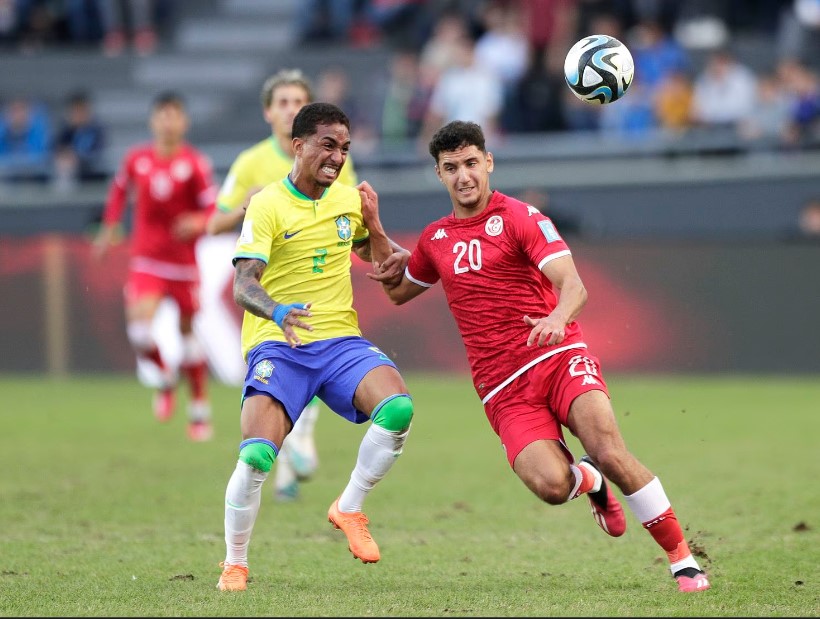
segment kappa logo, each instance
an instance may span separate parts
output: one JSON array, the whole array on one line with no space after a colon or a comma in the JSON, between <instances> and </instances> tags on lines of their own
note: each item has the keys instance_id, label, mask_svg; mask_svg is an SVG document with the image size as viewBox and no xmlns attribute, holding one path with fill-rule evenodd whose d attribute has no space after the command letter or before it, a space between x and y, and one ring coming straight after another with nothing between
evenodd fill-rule
<instances>
[{"instance_id":1,"label":"kappa logo","mask_svg":"<svg viewBox=\"0 0 820 619\"><path fill-rule=\"evenodd\" d=\"M431 238L431 240L439 240L444 238L448 238L448 236L446 232L443 228L439 228L436 232Z\"/></svg>"},{"instance_id":2,"label":"kappa logo","mask_svg":"<svg viewBox=\"0 0 820 619\"><path fill-rule=\"evenodd\" d=\"M598 380L596 379L591 375L588 374L583 377L582 385L589 385L591 384L596 385L600 384Z\"/></svg>"}]
</instances>

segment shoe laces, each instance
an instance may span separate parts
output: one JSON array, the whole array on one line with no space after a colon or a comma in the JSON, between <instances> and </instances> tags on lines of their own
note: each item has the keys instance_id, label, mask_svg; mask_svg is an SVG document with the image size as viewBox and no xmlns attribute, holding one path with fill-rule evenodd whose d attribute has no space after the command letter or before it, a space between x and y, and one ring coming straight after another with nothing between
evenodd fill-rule
<instances>
[{"instance_id":1,"label":"shoe laces","mask_svg":"<svg viewBox=\"0 0 820 619\"><path fill-rule=\"evenodd\" d=\"M352 513L343 513L344 517L353 528L355 528L365 541L372 541L372 538L367 527L369 521L365 514L361 512L356 512Z\"/></svg>"},{"instance_id":2,"label":"shoe laces","mask_svg":"<svg viewBox=\"0 0 820 619\"><path fill-rule=\"evenodd\" d=\"M237 565L227 564L223 561L218 564L224 569L221 577L222 582L234 583L241 582L247 577L247 568Z\"/></svg>"}]
</instances>

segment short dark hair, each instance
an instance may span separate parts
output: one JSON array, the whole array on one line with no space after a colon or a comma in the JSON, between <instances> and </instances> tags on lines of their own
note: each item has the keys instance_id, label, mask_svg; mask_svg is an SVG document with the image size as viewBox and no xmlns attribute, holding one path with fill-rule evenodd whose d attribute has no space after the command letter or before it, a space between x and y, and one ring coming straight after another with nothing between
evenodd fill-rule
<instances>
[{"instance_id":1,"label":"short dark hair","mask_svg":"<svg viewBox=\"0 0 820 619\"><path fill-rule=\"evenodd\" d=\"M439 154L444 151L452 151L467 146L473 145L486 154L485 137L481 128L477 123L456 120L449 123L438 130L433 136L429 144L429 152L437 163Z\"/></svg>"},{"instance_id":2,"label":"short dark hair","mask_svg":"<svg viewBox=\"0 0 820 619\"><path fill-rule=\"evenodd\" d=\"M156 95L153 100L152 107L153 110L170 105L176 106L181 109L185 109L186 105L184 97L179 92L173 91L163 91Z\"/></svg>"},{"instance_id":3,"label":"short dark hair","mask_svg":"<svg viewBox=\"0 0 820 619\"><path fill-rule=\"evenodd\" d=\"M307 104L300 109L294 119L292 127L292 138L302 138L316 133L318 125L328 125L340 123L346 126L349 131L350 123L346 114L337 106L329 103L319 102Z\"/></svg>"}]
</instances>

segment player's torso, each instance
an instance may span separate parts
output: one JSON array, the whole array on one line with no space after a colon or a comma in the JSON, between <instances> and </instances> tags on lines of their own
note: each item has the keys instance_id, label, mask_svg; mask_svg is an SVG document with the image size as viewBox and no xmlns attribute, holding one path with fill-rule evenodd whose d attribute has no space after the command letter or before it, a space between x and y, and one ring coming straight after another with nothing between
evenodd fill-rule
<instances>
[{"instance_id":1,"label":"player's torso","mask_svg":"<svg viewBox=\"0 0 820 619\"><path fill-rule=\"evenodd\" d=\"M300 194L286 179L268 187L254 198L254 210L246 213L246 222L263 210L270 216L268 222L270 241L267 251L267 264L261 279L261 284L272 298L281 303L312 303L313 316L307 321L315 328L312 332L300 333L301 339L306 342L348 335L359 335L357 315L353 307L353 297L350 273L353 239L364 234L360 198L355 190L333 185L320 200L311 200ZM251 321L247 329L262 329L254 338L284 340L281 332L275 324L269 321L260 322L246 315L246 322ZM251 220L251 227L257 225Z\"/></svg>"},{"instance_id":2,"label":"player's torso","mask_svg":"<svg viewBox=\"0 0 820 619\"><path fill-rule=\"evenodd\" d=\"M186 211L195 211L199 209L195 188L193 183L197 164L195 156L187 147L168 159L159 157L153 151L147 149L135 154L131 169L131 182L134 189L139 215L145 224L162 228L167 226L179 214Z\"/></svg>"}]
</instances>

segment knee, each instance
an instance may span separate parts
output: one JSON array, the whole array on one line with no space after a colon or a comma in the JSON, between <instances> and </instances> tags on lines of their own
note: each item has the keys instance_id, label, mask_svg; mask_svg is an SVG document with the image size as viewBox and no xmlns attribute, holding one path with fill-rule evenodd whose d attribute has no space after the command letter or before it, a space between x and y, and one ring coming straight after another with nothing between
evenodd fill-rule
<instances>
[{"instance_id":1,"label":"knee","mask_svg":"<svg viewBox=\"0 0 820 619\"><path fill-rule=\"evenodd\" d=\"M530 490L541 500L551 505L559 505L566 502L571 488L567 479L555 479L543 474L537 474L525 481Z\"/></svg>"},{"instance_id":2,"label":"knee","mask_svg":"<svg viewBox=\"0 0 820 619\"><path fill-rule=\"evenodd\" d=\"M599 467L606 477L613 479L619 479L621 471L627 467L630 455L625 448L621 448L615 445L602 445L595 449L593 453L588 453L592 459Z\"/></svg>"},{"instance_id":3,"label":"knee","mask_svg":"<svg viewBox=\"0 0 820 619\"><path fill-rule=\"evenodd\" d=\"M403 432L409 428L414 412L412 400L408 394L398 394L385 399L377 405L372 414L372 420L374 424L390 432Z\"/></svg>"},{"instance_id":4,"label":"knee","mask_svg":"<svg viewBox=\"0 0 820 619\"><path fill-rule=\"evenodd\" d=\"M147 321L131 321L127 326L127 336L130 343L133 348L138 351L149 351L153 349L155 345L152 333L151 323Z\"/></svg>"}]
</instances>

